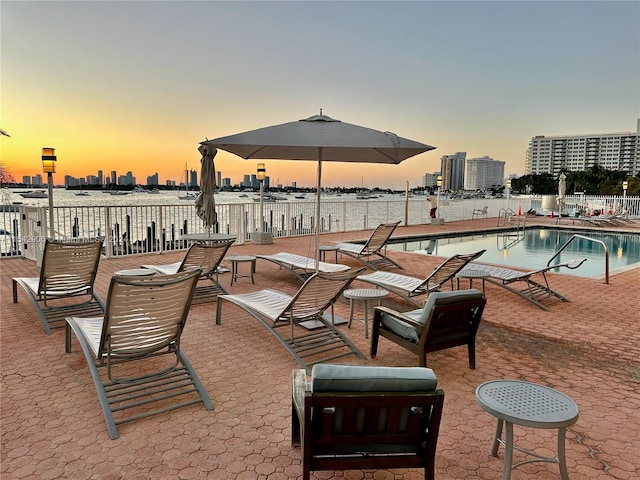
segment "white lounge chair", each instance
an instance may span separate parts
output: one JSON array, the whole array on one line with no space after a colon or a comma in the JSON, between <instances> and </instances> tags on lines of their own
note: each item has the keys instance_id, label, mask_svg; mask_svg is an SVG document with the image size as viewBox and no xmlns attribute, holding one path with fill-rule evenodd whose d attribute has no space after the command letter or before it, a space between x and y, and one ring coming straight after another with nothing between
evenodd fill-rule
<instances>
[{"instance_id":1,"label":"white lounge chair","mask_svg":"<svg viewBox=\"0 0 640 480\"><path fill-rule=\"evenodd\" d=\"M273 262L286 269L303 281L316 272L316 260L295 254L282 252L271 255L256 255L256 257ZM329 273L344 272L350 270L350 266L324 262L319 262L318 267L318 271L324 273Z\"/></svg>"},{"instance_id":2,"label":"white lounge chair","mask_svg":"<svg viewBox=\"0 0 640 480\"><path fill-rule=\"evenodd\" d=\"M396 267L402 269L403 267L391 259L386 254L386 244L400 222L385 224L378 225L369 238L364 244L345 242L337 244L338 251L348 255L360 261L372 269L377 270L387 267Z\"/></svg>"},{"instance_id":3,"label":"white lounge chair","mask_svg":"<svg viewBox=\"0 0 640 480\"><path fill-rule=\"evenodd\" d=\"M417 307L422 307L424 300L420 301L415 300L414 297L426 295L432 292L439 291L447 282L452 281L456 274L468 264L482 255L486 250L482 250L472 254L457 254L447 259L424 279L415 278L410 276L389 272L378 271L370 274L358 276L357 280L366 282L389 291L403 298Z\"/></svg>"},{"instance_id":4,"label":"white lounge chair","mask_svg":"<svg viewBox=\"0 0 640 480\"><path fill-rule=\"evenodd\" d=\"M550 288L546 274L547 272L565 267L571 269L575 269L581 266L586 260L586 258L581 259L577 259L535 270L525 272L502 267L472 263L469 266L470 269L486 272L490 276L485 280L502 287L522 297L540 308L544 310L548 310L548 306L558 301L563 301L568 302L568 299ZM511 286L511 285L520 282L524 282L524 288L518 289ZM536 275L541 276L543 280L540 282L536 281L531 278Z\"/></svg>"},{"instance_id":5,"label":"white lounge chair","mask_svg":"<svg viewBox=\"0 0 640 480\"><path fill-rule=\"evenodd\" d=\"M354 271L331 273L316 273L309 277L296 293L292 296L279 291L267 289L245 294L227 295L219 295L217 305L216 324L221 324L223 302L227 301L239 306L265 326L282 343L301 366L308 369L315 363L332 361L338 358L355 354L358 358L365 359L364 355L355 346L334 324L333 305L340 295L365 268ZM300 326L301 323L315 320L323 327L309 331ZM291 331L288 335L279 333L282 328ZM331 316L325 315L325 310L332 309Z\"/></svg>"}]
</instances>

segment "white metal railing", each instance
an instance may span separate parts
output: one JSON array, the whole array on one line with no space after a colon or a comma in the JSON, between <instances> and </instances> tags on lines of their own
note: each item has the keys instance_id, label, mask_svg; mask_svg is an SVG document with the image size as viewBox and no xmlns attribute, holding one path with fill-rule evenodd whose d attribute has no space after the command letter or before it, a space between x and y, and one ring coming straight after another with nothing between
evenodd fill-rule
<instances>
[{"instance_id":1,"label":"white metal railing","mask_svg":"<svg viewBox=\"0 0 640 480\"><path fill-rule=\"evenodd\" d=\"M104 239L104 254L108 257L148 252L159 252L187 248L187 242L181 238L186 234L206 232L192 204L168 204L163 205L109 206L66 206L54 207L54 224L55 238L61 239L98 237ZM412 225L429 223L429 204L424 197L387 200L327 201L326 197L322 200L320 220L316 221L315 202L270 202L264 204L264 230L272 233L274 238L312 234L318 225L321 233L372 229L381 223L400 221ZM0 206L0 247L3 256L22 255L36 260L48 234L48 207ZM441 199L438 216L446 221L472 220L474 210L488 206L487 217L500 219L506 211L523 213L540 207L540 197L512 197L497 199ZM237 204L216 204L218 231L235 235L237 244L249 241L253 232L260 231L259 203L252 202ZM623 202L622 197L588 196L567 196L564 207L566 212L578 205L610 205L614 208ZM631 219L640 217L640 197L628 197L623 201Z\"/></svg>"}]
</instances>

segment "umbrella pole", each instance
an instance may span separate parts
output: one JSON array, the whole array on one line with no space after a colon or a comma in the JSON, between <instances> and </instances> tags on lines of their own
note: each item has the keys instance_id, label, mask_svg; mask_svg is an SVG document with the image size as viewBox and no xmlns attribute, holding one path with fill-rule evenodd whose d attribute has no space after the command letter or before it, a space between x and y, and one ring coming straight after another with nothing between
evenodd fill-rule
<instances>
[{"instance_id":1,"label":"umbrella pole","mask_svg":"<svg viewBox=\"0 0 640 480\"><path fill-rule=\"evenodd\" d=\"M317 192L316 215L316 219L315 223L316 227L315 250L316 269L316 273L320 272L319 271L320 251L320 215L321 207L320 209L321 197L321 182L322 162L322 158L323 150L320 146L318 149L318 160L317 183Z\"/></svg>"}]
</instances>

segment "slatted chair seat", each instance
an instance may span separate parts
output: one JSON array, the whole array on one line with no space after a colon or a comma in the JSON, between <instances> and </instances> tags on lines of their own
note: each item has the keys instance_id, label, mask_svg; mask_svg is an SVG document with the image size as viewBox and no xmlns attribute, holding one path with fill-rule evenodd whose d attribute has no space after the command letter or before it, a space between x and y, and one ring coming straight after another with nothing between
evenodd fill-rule
<instances>
[{"instance_id":1,"label":"slatted chair seat","mask_svg":"<svg viewBox=\"0 0 640 480\"><path fill-rule=\"evenodd\" d=\"M415 299L415 297L425 296L432 292L440 291L447 282L453 281L455 275L471 262L481 256L486 250L482 250L475 253L469 254L457 254L447 259L437 267L424 279L420 279L396 273L379 271L370 274L357 276L357 280L366 282L387 290L397 295L416 306L421 307L424 302L424 298L420 301Z\"/></svg>"},{"instance_id":2,"label":"slatted chair seat","mask_svg":"<svg viewBox=\"0 0 640 480\"><path fill-rule=\"evenodd\" d=\"M303 281L316 272L316 260L299 255L285 252L281 252L269 255L257 255L255 257L273 262L292 273L298 278ZM318 262L317 266L317 270L323 273L331 273L348 271L351 267L347 265L329 263L325 262Z\"/></svg>"},{"instance_id":3,"label":"slatted chair seat","mask_svg":"<svg viewBox=\"0 0 640 480\"><path fill-rule=\"evenodd\" d=\"M222 307L225 301L232 303L243 309L261 323L281 342L300 365L308 369L315 363L326 362L354 354L359 358L366 358L357 348L334 324L333 305L340 295L364 268L354 271L327 273L316 273L309 277L296 293L292 296L285 293L269 289L244 294L228 295L219 295L217 305L216 324L222 324ZM317 321L320 327L310 331L300 324L311 321ZM324 313L331 307L331 315Z\"/></svg>"},{"instance_id":4,"label":"slatted chair seat","mask_svg":"<svg viewBox=\"0 0 640 480\"><path fill-rule=\"evenodd\" d=\"M47 335L51 334L51 328L64 326L64 320L66 316L78 314L102 315L105 307L104 303L94 289L94 285L102 250L102 240L71 242L46 240L39 278L18 277L12 278L13 303L18 303L18 285L22 288L34 305Z\"/></svg>"},{"instance_id":5,"label":"slatted chair seat","mask_svg":"<svg viewBox=\"0 0 640 480\"><path fill-rule=\"evenodd\" d=\"M220 284L218 276L220 265L229 248L233 243L233 241L210 244L212 245L197 243L191 245L182 261L169 264L155 265L142 265L142 268L151 269L163 275L198 269L202 271L199 283L194 294L194 303L202 303L211 301L215 301L218 295L227 293L226 289Z\"/></svg>"},{"instance_id":6,"label":"slatted chair seat","mask_svg":"<svg viewBox=\"0 0 640 480\"><path fill-rule=\"evenodd\" d=\"M385 268L394 267L402 269L402 266L387 256L386 251L386 246L388 241L400 222L385 224L378 225L369 238L364 244L345 242L336 244L339 252L350 256L365 264L367 266L375 270L379 270Z\"/></svg>"},{"instance_id":7,"label":"slatted chair seat","mask_svg":"<svg viewBox=\"0 0 640 480\"><path fill-rule=\"evenodd\" d=\"M163 276L113 277L110 284L106 310L103 317L66 317L65 345L67 354L71 352L71 331L75 334L87 361L98 395L111 439L119 438L118 425L179 408L201 403L210 411L214 408L204 387L180 346L180 338L184 328L196 285L201 273L199 269Z\"/></svg>"}]
</instances>

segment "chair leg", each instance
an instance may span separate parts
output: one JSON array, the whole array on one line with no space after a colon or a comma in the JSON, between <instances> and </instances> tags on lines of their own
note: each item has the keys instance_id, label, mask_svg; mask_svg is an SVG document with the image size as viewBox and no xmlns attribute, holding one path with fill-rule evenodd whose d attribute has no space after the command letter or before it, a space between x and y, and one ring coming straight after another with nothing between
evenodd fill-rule
<instances>
[{"instance_id":1,"label":"chair leg","mask_svg":"<svg viewBox=\"0 0 640 480\"><path fill-rule=\"evenodd\" d=\"M476 367L476 361L475 342L473 341L468 344L469 360L469 368L471 369L475 369Z\"/></svg>"},{"instance_id":2,"label":"chair leg","mask_svg":"<svg viewBox=\"0 0 640 480\"><path fill-rule=\"evenodd\" d=\"M380 324L379 319L375 318L379 315L377 312L374 315L374 320L373 322L371 335L370 354L371 358L375 358L377 354L378 343L379 339L379 326Z\"/></svg>"}]
</instances>

